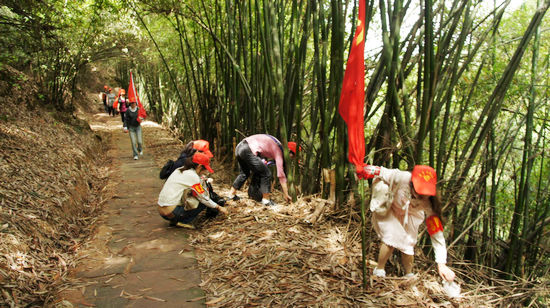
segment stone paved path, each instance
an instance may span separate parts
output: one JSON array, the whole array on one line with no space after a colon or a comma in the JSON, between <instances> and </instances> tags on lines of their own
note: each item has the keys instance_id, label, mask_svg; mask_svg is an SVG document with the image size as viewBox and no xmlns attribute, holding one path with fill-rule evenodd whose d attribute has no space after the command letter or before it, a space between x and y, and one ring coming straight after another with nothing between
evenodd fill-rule
<instances>
[{"instance_id":1,"label":"stone paved path","mask_svg":"<svg viewBox=\"0 0 550 308\"><path fill-rule=\"evenodd\" d=\"M188 242L187 232L182 229L168 227L168 223L159 217L156 208L156 201L163 183L158 177L158 170L146 148L139 160L133 160L129 136L121 131L120 117L110 118L104 114L94 116L98 122L91 125L94 130L110 130L112 146L108 154L113 160L113 165L118 166L111 175L119 178L115 188L116 196L105 204L103 216L100 220L96 234L87 252L89 256L85 259L77 272L77 276L89 284L81 290L83 298L72 303L79 307L93 306L100 307L205 307L204 293L199 286L201 280L194 253ZM147 138L147 127L144 126L144 138Z\"/></svg>"}]
</instances>

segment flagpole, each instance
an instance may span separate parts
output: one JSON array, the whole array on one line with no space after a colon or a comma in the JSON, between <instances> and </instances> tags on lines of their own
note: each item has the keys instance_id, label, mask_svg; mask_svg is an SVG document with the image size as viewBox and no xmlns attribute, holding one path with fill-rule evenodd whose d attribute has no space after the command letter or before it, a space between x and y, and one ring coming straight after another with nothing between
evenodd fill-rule
<instances>
[{"instance_id":1,"label":"flagpole","mask_svg":"<svg viewBox=\"0 0 550 308\"><path fill-rule=\"evenodd\" d=\"M363 288L366 289L367 285L366 250L366 229L365 194L365 177L364 164L365 148L364 125L364 98L365 94L364 89L365 80L364 71L365 18L365 1L359 0L358 21L349 55L343 80L340 100L338 110L347 125L348 141L348 160L355 166L358 177L358 189L360 196L361 218L361 239L363 284Z\"/></svg>"},{"instance_id":2,"label":"flagpole","mask_svg":"<svg viewBox=\"0 0 550 308\"><path fill-rule=\"evenodd\" d=\"M367 253L366 248L366 217L365 202L366 204L365 195L365 188L364 190L365 180L360 178L358 181L358 187L360 198L361 223L361 240L362 262L363 289L366 290L367 286L367 264L366 257Z\"/></svg>"}]
</instances>

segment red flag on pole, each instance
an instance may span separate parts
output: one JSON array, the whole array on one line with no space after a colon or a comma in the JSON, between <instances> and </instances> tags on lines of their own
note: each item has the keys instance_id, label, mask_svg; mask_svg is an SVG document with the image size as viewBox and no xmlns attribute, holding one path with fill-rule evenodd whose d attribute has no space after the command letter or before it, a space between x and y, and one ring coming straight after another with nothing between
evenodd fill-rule
<instances>
[{"instance_id":1,"label":"red flag on pole","mask_svg":"<svg viewBox=\"0 0 550 308\"><path fill-rule=\"evenodd\" d=\"M122 91L124 91L123 89L119 89L118 93L115 99L115 102L113 104L113 109L117 110L120 96Z\"/></svg>"},{"instance_id":2,"label":"red flag on pole","mask_svg":"<svg viewBox=\"0 0 550 308\"><path fill-rule=\"evenodd\" d=\"M131 71L130 73L130 81L128 89L128 98L129 102L137 102L139 110L138 111L138 121L140 122L146 118L147 116L146 112L140 100L138 95L133 81L133 76Z\"/></svg>"},{"instance_id":3,"label":"red flag on pole","mask_svg":"<svg viewBox=\"0 0 550 308\"><path fill-rule=\"evenodd\" d=\"M359 177L363 179L363 162L365 154L364 133L364 86L365 82L364 69L364 47L365 25L365 12L364 1L359 1L359 9L358 24L355 33L345 72L339 105L339 112L346 123L348 128L348 158L350 162L356 166L356 171Z\"/></svg>"}]
</instances>

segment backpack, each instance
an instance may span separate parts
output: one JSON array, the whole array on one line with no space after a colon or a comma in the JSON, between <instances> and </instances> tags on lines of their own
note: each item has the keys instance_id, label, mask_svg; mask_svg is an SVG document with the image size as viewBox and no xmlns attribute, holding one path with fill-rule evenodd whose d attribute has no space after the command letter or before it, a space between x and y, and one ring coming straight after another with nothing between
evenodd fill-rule
<instances>
[{"instance_id":1,"label":"backpack","mask_svg":"<svg viewBox=\"0 0 550 308\"><path fill-rule=\"evenodd\" d=\"M159 175L160 179L167 179L174 170L175 169L174 166L175 162L172 160L168 160L164 166L162 168Z\"/></svg>"},{"instance_id":2,"label":"backpack","mask_svg":"<svg viewBox=\"0 0 550 308\"><path fill-rule=\"evenodd\" d=\"M160 179L166 179L177 169L185 165L184 164L184 163L187 156L186 155L182 153L179 158L175 161L169 160L166 163L162 168L159 174Z\"/></svg>"},{"instance_id":3,"label":"backpack","mask_svg":"<svg viewBox=\"0 0 550 308\"><path fill-rule=\"evenodd\" d=\"M107 104L109 107L113 107L113 105L115 101L116 97L115 94L109 93L107 96Z\"/></svg>"},{"instance_id":4,"label":"backpack","mask_svg":"<svg viewBox=\"0 0 550 308\"><path fill-rule=\"evenodd\" d=\"M209 191L210 199L216 203L221 206L225 206L226 200L222 197L215 193L211 184L207 181L206 181L205 185L207 190Z\"/></svg>"}]
</instances>

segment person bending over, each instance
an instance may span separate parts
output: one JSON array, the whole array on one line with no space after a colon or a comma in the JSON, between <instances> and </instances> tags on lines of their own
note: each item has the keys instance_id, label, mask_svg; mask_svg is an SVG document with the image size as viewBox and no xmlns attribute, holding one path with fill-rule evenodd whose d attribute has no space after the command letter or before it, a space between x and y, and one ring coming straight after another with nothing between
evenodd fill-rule
<instances>
[{"instance_id":1,"label":"person bending over","mask_svg":"<svg viewBox=\"0 0 550 308\"><path fill-rule=\"evenodd\" d=\"M255 177L259 178L259 189L262 196L261 202L265 205L272 206L276 205L270 198L271 187L270 183L271 177L271 173L267 165L270 160L274 160L276 165L278 179L279 179L285 200L290 202L292 200L288 193L287 182L285 171L285 164L283 154L283 149L280 141L268 134L257 134L245 138L235 147L235 154L239 164L240 169L240 173L235 180L232 186L228 197L232 200L236 200L240 199L236 194L238 190L242 187L251 174ZM295 156L291 150L291 158ZM294 147L295 151L295 142Z\"/></svg>"},{"instance_id":2,"label":"person bending over","mask_svg":"<svg viewBox=\"0 0 550 308\"><path fill-rule=\"evenodd\" d=\"M431 166L416 165L412 172L367 165L365 169L368 178L373 178L372 197L370 207L373 212L372 218L373 226L378 236L382 241L378 257L378 263L373 272L374 276L384 277L386 273L384 268L395 247L401 251L402 261L406 276L413 276L412 270L414 258L414 248L416 244L419 226L426 220L427 229L430 236L435 255L435 260L438 265L438 271L441 277L447 281L454 281L455 273L446 264L447 253L441 219L441 202L436 191L437 174Z\"/></svg>"}]
</instances>

